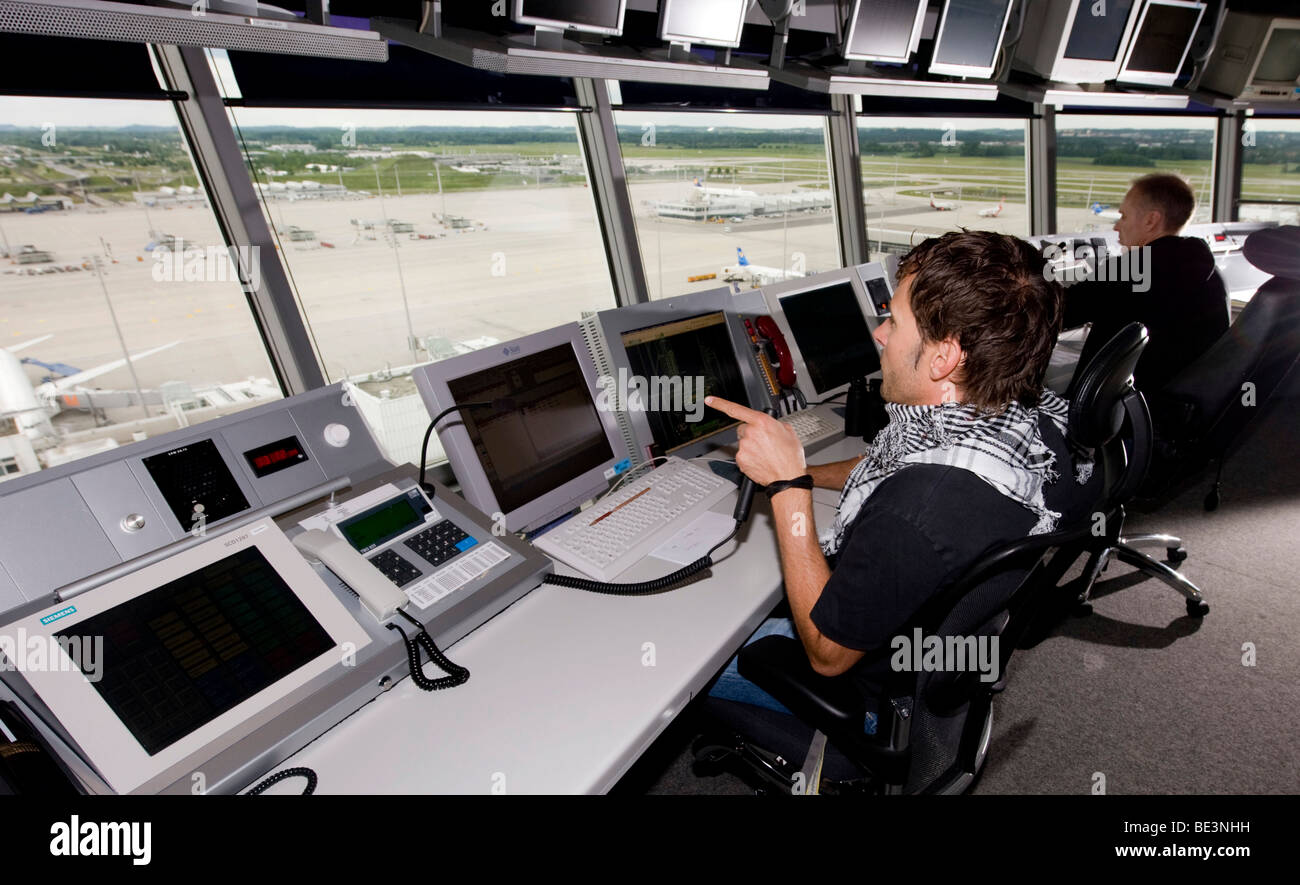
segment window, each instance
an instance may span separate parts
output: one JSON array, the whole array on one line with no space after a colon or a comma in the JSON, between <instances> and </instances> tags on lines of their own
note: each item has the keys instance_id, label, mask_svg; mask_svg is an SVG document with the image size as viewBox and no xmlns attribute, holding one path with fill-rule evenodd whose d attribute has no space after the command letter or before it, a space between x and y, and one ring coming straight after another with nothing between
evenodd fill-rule
<instances>
[{"instance_id":1,"label":"window","mask_svg":"<svg viewBox=\"0 0 1300 885\"><path fill-rule=\"evenodd\" d=\"M614 112L650 297L656 299L717 287L731 281L754 287L791 276L837 268L841 266L830 178L825 119L819 116L728 113L669 113L629 111Z\"/></svg>"},{"instance_id":2,"label":"window","mask_svg":"<svg viewBox=\"0 0 1300 885\"><path fill-rule=\"evenodd\" d=\"M1057 207L1056 232L1078 232L1111 229L1117 219L1119 206L1131 182L1142 175L1158 172L1171 172L1185 177L1196 195L1197 204L1189 223L1205 223L1211 220L1215 121L1214 117L1174 116L1102 116L1061 114L1056 117L1057 151Z\"/></svg>"},{"instance_id":3,"label":"window","mask_svg":"<svg viewBox=\"0 0 1300 885\"><path fill-rule=\"evenodd\" d=\"M1256 116L1247 119L1242 136L1242 167L1241 200L1238 217L1243 221L1275 221L1281 224L1300 224L1300 118L1281 119Z\"/></svg>"},{"instance_id":4,"label":"window","mask_svg":"<svg viewBox=\"0 0 1300 885\"><path fill-rule=\"evenodd\" d=\"M416 459L428 417L410 378L410 368L579 319L583 312L613 307L613 291L572 113L231 108L230 113L254 182L328 381L352 381L357 402L390 456L399 463Z\"/></svg>"},{"instance_id":5,"label":"window","mask_svg":"<svg viewBox=\"0 0 1300 885\"><path fill-rule=\"evenodd\" d=\"M960 228L997 231L1022 236L1030 233L1026 199L1025 120L1010 119L918 120L913 118L863 117L857 122L869 246L873 261L887 254L903 254L922 239Z\"/></svg>"},{"instance_id":6,"label":"window","mask_svg":"<svg viewBox=\"0 0 1300 885\"><path fill-rule=\"evenodd\" d=\"M17 462L39 469L257 405L282 395L239 280L236 259L226 247L169 104L155 101L0 98L0 119L11 125L0 134L0 343L13 354L0 360L0 390L17 401L0 404L0 412L17 412L15 432L2 441L22 449Z\"/></svg>"}]
</instances>

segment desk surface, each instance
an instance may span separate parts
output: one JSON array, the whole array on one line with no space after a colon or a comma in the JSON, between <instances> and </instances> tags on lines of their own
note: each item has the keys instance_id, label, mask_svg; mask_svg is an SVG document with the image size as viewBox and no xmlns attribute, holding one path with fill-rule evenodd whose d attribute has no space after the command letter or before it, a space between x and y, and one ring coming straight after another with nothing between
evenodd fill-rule
<instances>
[{"instance_id":1,"label":"desk surface","mask_svg":"<svg viewBox=\"0 0 1300 885\"><path fill-rule=\"evenodd\" d=\"M779 561L766 502L758 495L752 517L738 539L714 554L721 557L708 577L666 593L644 597L615 597L543 585L447 650L449 657L472 672L467 684L442 692L422 692L408 678L279 766L307 766L318 772L320 793L595 793L608 791L764 619L783 593ZM676 569L677 565L649 557L619 578L624 582L653 578ZM809 457L820 464L861 453L861 439L843 440ZM818 489L814 514L819 528L829 524L838 495ZM302 785L289 779L266 792L298 792ZM714 506L716 511L731 513L734 495Z\"/></svg>"}]
</instances>

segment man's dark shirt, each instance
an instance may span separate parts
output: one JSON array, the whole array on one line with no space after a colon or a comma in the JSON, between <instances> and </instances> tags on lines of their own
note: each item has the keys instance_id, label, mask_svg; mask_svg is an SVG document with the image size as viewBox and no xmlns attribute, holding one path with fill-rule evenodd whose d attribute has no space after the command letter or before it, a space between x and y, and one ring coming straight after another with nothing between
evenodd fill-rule
<instances>
[{"instance_id":1,"label":"man's dark shirt","mask_svg":"<svg viewBox=\"0 0 1300 885\"><path fill-rule=\"evenodd\" d=\"M966 469L938 465L910 465L879 484L847 530L829 580L811 612L812 621L827 639L867 654L850 672L866 697L877 697L889 673L890 642L927 599L948 586L992 546L1026 537L1037 520L1033 513ZM1062 514L1058 528L1086 520L1100 492L1099 468L1086 485L1076 483L1074 464L1064 439L1049 418L1039 422L1044 441L1056 454L1057 480L1044 490L1047 507Z\"/></svg>"},{"instance_id":2,"label":"man's dark shirt","mask_svg":"<svg viewBox=\"0 0 1300 885\"><path fill-rule=\"evenodd\" d=\"M1118 271L1108 273L1106 281L1086 280L1066 289L1065 328L1093 323L1078 364L1081 369L1101 347L1130 322L1141 322L1149 331L1150 341L1134 372L1135 386L1150 398L1204 352L1229 328L1229 314L1226 290L1208 246L1200 239L1166 235L1150 244L1150 260L1142 264L1150 288L1144 292L1134 291L1134 283L1117 280ZM1113 256L1108 271L1115 267Z\"/></svg>"}]
</instances>

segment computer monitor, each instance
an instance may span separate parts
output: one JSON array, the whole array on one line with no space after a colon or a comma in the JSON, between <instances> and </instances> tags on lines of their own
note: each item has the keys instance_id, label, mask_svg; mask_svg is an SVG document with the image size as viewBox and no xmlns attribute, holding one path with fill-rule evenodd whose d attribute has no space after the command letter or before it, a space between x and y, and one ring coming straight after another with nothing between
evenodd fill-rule
<instances>
[{"instance_id":1,"label":"computer monitor","mask_svg":"<svg viewBox=\"0 0 1300 885\"><path fill-rule=\"evenodd\" d=\"M918 44L927 4L926 0L853 0L841 53L845 59L852 61L877 61L906 64Z\"/></svg>"},{"instance_id":2,"label":"computer monitor","mask_svg":"<svg viewBox=\"0 0 1300 885\"><path fill-rule=\"evenodd\" d=\"M625 456L613 412L597 407L598 388L595 369L578 325L573 323L464 355L418 367L412 375L431 417L457 403L467 406L439 422L438 433L466 500L487 515L503 514L507 531L527 531L546 524L608 488L608 482Z\"/></svg>"},{"instance_id":3,"label":"computer monitor","mask_svg":"<svg viewBox=\"0 0 1300 885\"><path fill-rule=\"evenodd\" d=\"M690 44L701 44L734 48L740 45L741 35L749 0L660 0L659 36L662 41Z\"/></svg>"},{"instance_id":4,"label":"computer monitor","mask_svg":"<svg viewBox=\"0 0 1300 885\"><path fill-rule=\"evenodd\" d=\"M44 667L23 669L21 676L52 714L60 730L116 793L157 792L224 755L266 752L265 740L283 740L285 723L272 720L310 697L318 704L325 681L349 671L348 657L369 646L372 639L269 517L209 537L205 540L63 602L51 602L0 628L0 637L26 636L29 647L36 641L50 653ZM214 779L224 762L209 770Z\"/></svg>"},{"instance_id":5,"label":"computer monitor","mask_svg":"<svg viewBox=\"0 0 1300 885\"><path fill-rule=\"evenodd\" d=\"M1016 66L1036 73L1052 81L1071 83L1097 83L1112 80L1117 76L1138 15L1142 7L1140 0L1108 0L1102 7L1091 0L1026 0L1027 5L1022 25L1022 38L1017 45L1015 58Z\"/></svg>"},{"instance_id":6,"label":"computer monitor","mask_svg":"<svg viewBox=\"0 0 1300 885\"><path fill-rule=\"evenodd\" d=\"M1243 100L1300 101L1300 18L1281 18L1232 11L1225 17L1210 60L1201 81L1200 87Z\"/></svg>"},{"instance_id":7,"label":"computer monitor","mask_svg":"<svg viewBox=\"0 0 1300 885\"><path fill-rule=\"evenodd\" d=\"M1012 8L1012 0L946 0L936 33L934 50L929 69L930 73L964 77L987 78L992 77L997 61L997 57Z\"/></svg>"},{"instance_id":8,"label":"computer monitor","mask_svg":"<svg viewBox=\"0 0 1300 885\"><path fill-rule=\"evenodd\" d=\"M626 0L512 0L513 19L516 23L551 29L570 29L613 36L622 35Z\"/></svg>"},{"instance_id":9,"label":"computer monitor","mask_svg":"<svg viewBox=\"0 0 1300 885\"><path fill-rule=\"evenodd\" d=\"M721 288L598 312L596 319L606 390L620 394L615 400L619 415L628 425L635 460L666 454L689 459L736 441L734 422L723 422L721 413L702 407L702 401L687 409L663 409L665 397L671 402L675 384L685 406L686 379L691 381L691 392L697 394L696 381L701 378L705 394L721 396L756 409L771 405L771 394L761 376L741 317L734 312L731 289ZM631 392L641 390L634 401Z\"/></svg>"},{"instance_id":10,"label":"computer monitor","mask_svg":"<svg viewBox=\"0 0 1300 885\"><path fill-rule=\"evenodd\" d=\"M1185 0L1147 0L1140 14L1134 35L1117 79L1120 82L1159 86L1172 86L1177 78L1205 9L1205 3Z\"/></svg>"},{"instance_id":11,"label":"computer monitor","mask_svg":"<svg viewBox=\"0 0 1300 885\"><path fill-rule=\"evenodd\" d=\"M850 268L765 288L763 292L772 316L785 338L794 362L797 386L809 401L821 400L844 391L853 379L871 375L880 370L879 354L872 334L879 321L865 299L857 270Z\"/></svg>"}]
</instances>

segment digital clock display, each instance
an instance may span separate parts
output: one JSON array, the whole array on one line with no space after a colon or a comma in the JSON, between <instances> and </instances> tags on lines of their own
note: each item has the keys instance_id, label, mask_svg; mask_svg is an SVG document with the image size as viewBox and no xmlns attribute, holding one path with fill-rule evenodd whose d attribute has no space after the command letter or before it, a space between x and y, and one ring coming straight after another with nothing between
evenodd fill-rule
<instances>
[{"instance_id":1,"label":"digital clock display","mask_svg":"<svg viewBox=\"0 0 1300 885\"><path fill-rule=\"evenodd\" d=\"M286 438L245 452L244 455L256 477L261 478L309 460L304 448L294 435Z\"/></svg>"}]
</instances>

